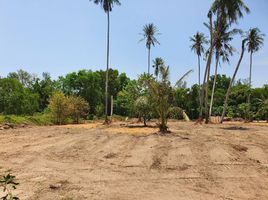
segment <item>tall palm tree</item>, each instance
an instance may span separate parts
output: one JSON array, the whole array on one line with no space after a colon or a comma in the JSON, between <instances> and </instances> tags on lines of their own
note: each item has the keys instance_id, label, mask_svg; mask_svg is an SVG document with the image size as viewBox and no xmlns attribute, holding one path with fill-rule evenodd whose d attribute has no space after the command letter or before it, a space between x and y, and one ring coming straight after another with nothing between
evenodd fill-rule
<instances>
[{"instance_id":1,"label":"tall palm tree","mask_svg":"<svg viewBox=\"0 0 268 200\"><path fill-rule=\"evenodd\" d=\"M222 26L222 22L224 25L227 21L229 24L230 25L237 22L239 18L243 18L243 11L245 11L247 13L251 12L250 11L248 7L246 5L243 0L215 0L211 7L210 11L217 16L219 23L220 28Z\"/></svg>"},{"instance_id":2,"label":"tall palm tree","mask_svg":"<svg viewBox=\"0 0 268 200\"><path fill-rule=\"evenodd\" d=\"M265 35L261 33L259 29L257 28L251 28L246 34L247 42L246 44L248 52L250 53L250 66L249 81L249 85L250 89L252 85L252 61L253 53L255 53L260 50L263 45ZM249 93L248 98L249 110L250 112L250 101L251 103L250 96L251 96Z\"/></svg>"},{"instance_id":3,"label":"tall palm tree","mask_svg":"<svg viewBox=\"0 0 268 200\"><path fill-rule=\"evenodd\" d=\"M111 13L114 5L118 5L120 6L121 4L119 0L90 0L88 1L92 1L96 4L101 6L104 11L107 15L107 54L106 71L106 75L105 92L105 123L108 123L108 87L109 69L109 62L110 44L110 11Z\"/></svg>"},{"instance_id":4,"label":"tall palm tree","mask_svg":"<svg viewBox=\"0 0 268 200\"><path fill-rule=\"evenodd\" d=\"M216 86L216 82L218 73L218 66L220 62L220 58L224 64L225 62L229 63L229 56L232 56L235 49L230 45L230 41L234 40L233 39L233 36L238 33L241 33L241 30L237 29L228 30L230 26L227 24L223 24L223 25L219 33L215 39L215 59L216 57L215 71L213 83L213 85L211 97L209 112L209 117L211 117L213 103L215 90ZM219 27L217 25L218 22L215 22L215 28ZM216 30L215 30L216 32L218 31Z\"/></svg>"},{"instance_id":5,"label":"tall palm tree","mask_svg":"<svg viewBox=\"0 0 268 200\"><path fill-rule=\"evenodd\" d=\"M164 65L165 67L165 63L163 59L159 57L157 57L153 62L153 66L151 66L155 69L154 74L156 77L157 78L158 78L160 70Z\"/></svg>"},{"instance_id":6,"label":"tall palm tree","mask_svg":"<svg viewBox=\"0 0 268 200\"><path fill-rule=\"evenodd\" d=\"M210 33L210 48L206 67L205 72L204 80L207 79L207 80L206 84L203 84L202 93L201 92L202 99L201 99L203 102L203 97L205 92L205 109L206 123L210 122L209 121L208 102L208 84L207 84L209 80L210 69L213 51L215 46L215 39L219 33L219 32L212 33L212 14L214 14L218 23L218 27L217 30L221 30L222 24L228 23L230 25L238 21L238 19L243 17L243 10L247 13L251 12L250 11L248 7L245 4L243 0L215 0L212 5L209 11L208 16L210 20L210 28L211 26ZM202 119L202 108L200 111L200 116Z\"/></svg>"},{"instance_id":7,"label":"tall palm tree","mask_svg":"<svg viewBox=\"0 0 268 200\"><path fill-rule=\"evenodd\" d=\"M201 56L204 52L205 51L204 44L207 44L208 42L204 34L199 32L197 32L194 36L190 38L191 43L192 41L191 50L193 51L197 54L198 60L198 75L199 93L199 97L200 109L202 105L201 102L201 97L200 93L201 81L201 76L200 58Z\"/></svg>"},{"instance_id":8,"label":"tall palm tree","mask_svg":"<svg viewBox=\"0 0 268 200\"><path fill-rule=\"evenodd\" d=\"M148 50L148 74L150 74L150 68L151 52L151 47L157 45L155 44L160 44L157 39L156 36L157 35L159 35L157 27L152 23L144 25L143 30L143 34L142 32L143 38L139 41L146 41L146 47Z\"/></svg>"},{"instance_id":9,"label":"tall palm tree","mask_svg":"<svg viewBox=\"0 0 268 200\"><path fill-rule=\"evenodd\" d=\"M240 65L244 55L245 48L245 44L247 41L247 39L243 39L242 42L241 54L238 62L233 75L231 81L230 81L228 89L226 95L224 103L224 106L220 122L223 123L223 122L226 112L228 105L229 96L237 73L239 69Z\"/></svg>"}]
</instances>

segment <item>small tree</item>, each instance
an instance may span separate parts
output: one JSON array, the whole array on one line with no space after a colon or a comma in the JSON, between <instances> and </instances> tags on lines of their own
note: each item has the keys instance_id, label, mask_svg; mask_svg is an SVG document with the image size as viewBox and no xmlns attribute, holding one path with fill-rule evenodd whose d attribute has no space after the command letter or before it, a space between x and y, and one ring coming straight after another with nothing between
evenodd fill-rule
<instances>
[{"instance_id":1,"label":"small tree","mask_svg":"<svg viewBox=\"0 0 268 200\"><path fill-rule=\"evenodd\" d=\"M53 118L56 124L62 125L66 120L67 118L70 114L70 109L68 103L68 98L61 92L56 92L50 97L49 102L49 106L48 106L51 112Z\"/></svg>"},{"instance_id":2,"label":"small tree","mask_svg":"<svg viewBox=\"0 0 268 200\"><path fill-rule=\"evenodd\" d=\"M154 105L155 109L158 114L160 118L159 132L163 133L167 133L168 129L167 123L169 111L169 109L172 105L174 98L174 93L169 80L169 67L162 65L159 70L160 79L158 80L152 77L148 79L147 83L150 97L155 104Z\"/></svg>"},{"instance_id":3,"label":"small tree","mask_svg":"<svg viewBox=\"0 0 268 200\"><path fill-rule=\"evenodd\" d=\"M69 98L68 96L68 101L70 112L70 113L72 117L75 122L75 123L79 123L79 121L81 117L85 117L87 114L89 109L89 105L82 97L76 96L70 96Z\"/></svg>"},{"instance_id":4,"label":"small tree","mask_svg":"<svg viewBox=\"0 0 268 200\"><path fill-rule=\"evenodd\" d=\"M137 113L138 111L139 116L142 117L143 117L144 126L147 126L146 122L147 122L148 118L149 120L152 114L152 109L153 111L152 105L149 101L148 97L146 96L142 96L140 97L135 101L134 106Z\"/></svg>"}]
</instances>

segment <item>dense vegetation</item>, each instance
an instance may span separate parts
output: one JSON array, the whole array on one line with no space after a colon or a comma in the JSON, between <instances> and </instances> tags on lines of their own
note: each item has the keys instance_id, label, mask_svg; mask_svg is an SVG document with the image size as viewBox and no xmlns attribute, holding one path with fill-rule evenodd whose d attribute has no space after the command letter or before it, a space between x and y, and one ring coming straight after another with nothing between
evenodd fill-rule
<instances>
[{"instance_id":1,"label":"dense vegetation","mask_svg":"<svg viewBox=\"0 0 268 200\"><path fill-rule=\"evenodd\" d=\"M167 132L167 119L183 117L202 120L204 116L207 124L212 116L221 116L221 123L226 117L237 118L243 118L249 120L267 120L267 112L268 84L260 88L252 88L253 55L259 51L264 43L264 34L256 27L250 29L246 32L233 27L245 14L249 14L250 10L242 0L214 0L207 14L208 22L203 24L208 28L208 35L198 32L190 38L191 48L196 54L198 58L198 83L187 89L185 79L192 71L188 72L173 86L169 79L169 67L162 58L156 58L153 62L154 73L150 73L151 63L151 50L156 44L161 45L156 36L159 34L157 26L152 23L144 25L141 41L145 41L148 52L148 73L142 75L136 80L130 80L125 73L120 74L117 70L111 69L109 65L110 53L110 15L115 5L120 6L120 0L90 0L101 7L107 17L107 50L106 59L107 63L105 71L80 70L60 77L56 80L52 80L48 73L43 73L42 79L22 70L10 73L7 77L0 79L0 112L4 115L33 115L37 113L42 113L49 118L51 123L62 124L72 121L78 124L81 118L93 119L94 116L99 117L105 116L105 124L111 123L108 115L114 114L123 116L138 117L141 122L143 117L144 126L152 118L160 118L159 128L161 132ZM231 78L218 74L218 67L221 63L230 63L230 57L234 55L235 50L231 42L236 34L242 35L240 55L233 74ZM249 81L235 81L246 50L250 53ZM202 84L200 59L202 56L206 61L205 71ZM215 73L211 77L212 64L215 64ZM215 55L215 62L212 60Z\"/></svg>"},{"instance_id":2,"label":"dense vegetation","mask_svg":"<svg viewBox=\"0 0 268 200\"><path fill-rule=\"evenodd\" d=\"M66 122L66 118L70 119L74 122L78 122L80 117L89 119L93 119L93 116L100 117L105 114L105 78L105 71L80 70L60 77L56 80L52 80L48 73L43 73L42 78L19 69L19 72L13 72L4 77L0 78L0 112L4 115L19 115L24 116L35 115L28 119L33 121L34 116L42 116L37 113L43 113L43 117L49 113L56 117L55 110L55 101L56 98L63 108L62 120L57 117L55 123L61 124ZM168 84L165 76L157 73L158 79L154 76L142 75L136 80L132 80L127 77L125 73L120 73L116 70L110 69L108 96L113 96L114 101L113 108L114 114L123 116L138 117L143 117L147 120L153 117L158 117L159 113L155 108L154 104L158 105L163 102L163 98L158 101L158 95L155 96L153 90L159 86L158 83L162 81ZM227 117L241 118L245 118L250 114L254 119L261 120L267 120L268 114L267 100L268 98L268 85L265 85L261 88L250 88L247 81L243 80L239 80L234 85L230 95L229 106L227 112ZM189 88L184 83L171 88L170 83L167 85L163 85L165 93L170 88L169 95L173 95L168 99L171 108L182 108L191 119L197 119L199 110L199 85L195 84ZM223 109L224 99L230 82L230 78L223 75L217 75L216 87L212 112L213 116L220 115ZM212 76L209 82L209 96L211 96L214 80L214 76ZM251 97L251 109L250 113L247 112L248 106L247 99L250 91ZM108 113L111 113L111 99L109 99L109 104ZM150 79L154 79L155 83L145 84ZM183 116L179 113L172 118L180 118ZM162 93L160 96L165 97ZM163 109L168 111L168 108Z\"/></svg>"}]
</instances>

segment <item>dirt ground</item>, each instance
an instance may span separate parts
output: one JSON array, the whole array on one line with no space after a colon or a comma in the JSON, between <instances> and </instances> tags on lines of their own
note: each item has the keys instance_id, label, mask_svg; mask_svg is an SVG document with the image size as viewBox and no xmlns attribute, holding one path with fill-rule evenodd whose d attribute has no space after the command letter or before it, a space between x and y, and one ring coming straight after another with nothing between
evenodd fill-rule
<instances>
[{"instance_id":1,"label":"dirt ground","mask_svg":"<svg viewBox=\"0 0 268 200\"><path fill-rule=\"evenodd\" d=\"M268 200L268 126L264 124L249 124L195 125L191 122L173 122L169 123L172 133L166 136L156 135L156 128L134 128L121 127L119 122L109 127L98 124L90 124L71 126L32 127L0 131L0 175L9 172L15 175L20 183L16 193L23 200L105 200L245 200Z\"/></svg>"}]
</instances>

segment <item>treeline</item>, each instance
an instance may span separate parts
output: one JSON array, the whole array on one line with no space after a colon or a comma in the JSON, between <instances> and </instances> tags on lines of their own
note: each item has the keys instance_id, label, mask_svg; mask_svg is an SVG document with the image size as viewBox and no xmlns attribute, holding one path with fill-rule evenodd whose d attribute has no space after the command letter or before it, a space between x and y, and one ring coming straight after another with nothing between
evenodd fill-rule
<instances>
[{"instance_id":1,"label":"treeline","mask_svg":"<svg viewBox=\"0 0 268 200\"><path fill-rule=\"evenodd\" d=\"M71 117L74 122L78 122L80 117L87 119L91 119L103 116L105 112L105 71L101 71L82 70L70 73L65 76L60 76L57 80L53 80L48 73L43 73L41 78L35 75L22 70L10 73L5 77L0 77L0 113L4 115L32 115L36 113L54 113L56 123L60 124L64 122L66 117ZM113 113L117 115L135 117L144 117L148 119L155 117L159 117L148 104L151 104L144 98L144 83L145 75L140 76L138 80L132 80L124 73L119 73L117 70L109 69L108 96L113 98ZM246 118L250 117L257 120L268 120L268 85L265 85L261 88L250 89L247 81L237 81L234 86L230 95L229 106L227 112L227 117L238 118ZM172 118L183 118L178 109L184 110L187 115L192 119L197 119L199 111L199 100L198 96L200 88L197 84L189 88L183 83L172 89L173 98L171 108L177 108L177 114L173 112ZM223 75L218 75L216 83L217 87L214 96L214 106L212 112L212 116L219 116L223 109L224 99L230 82L230 78ZM209 94L210 96L213 86L214 77L212 76L209 83ZM251 95L251 106L249 112L247 100L249 92ZM62 113L55 113L55 108L58 112L56 105L63 106ZM111 98L109 98L109 104L108 113L111 112ZM62 120L58 118L57 114L62 115ZM57 97L58 99L58 104L55 103Z\"/></svg>"}]
</instances>

